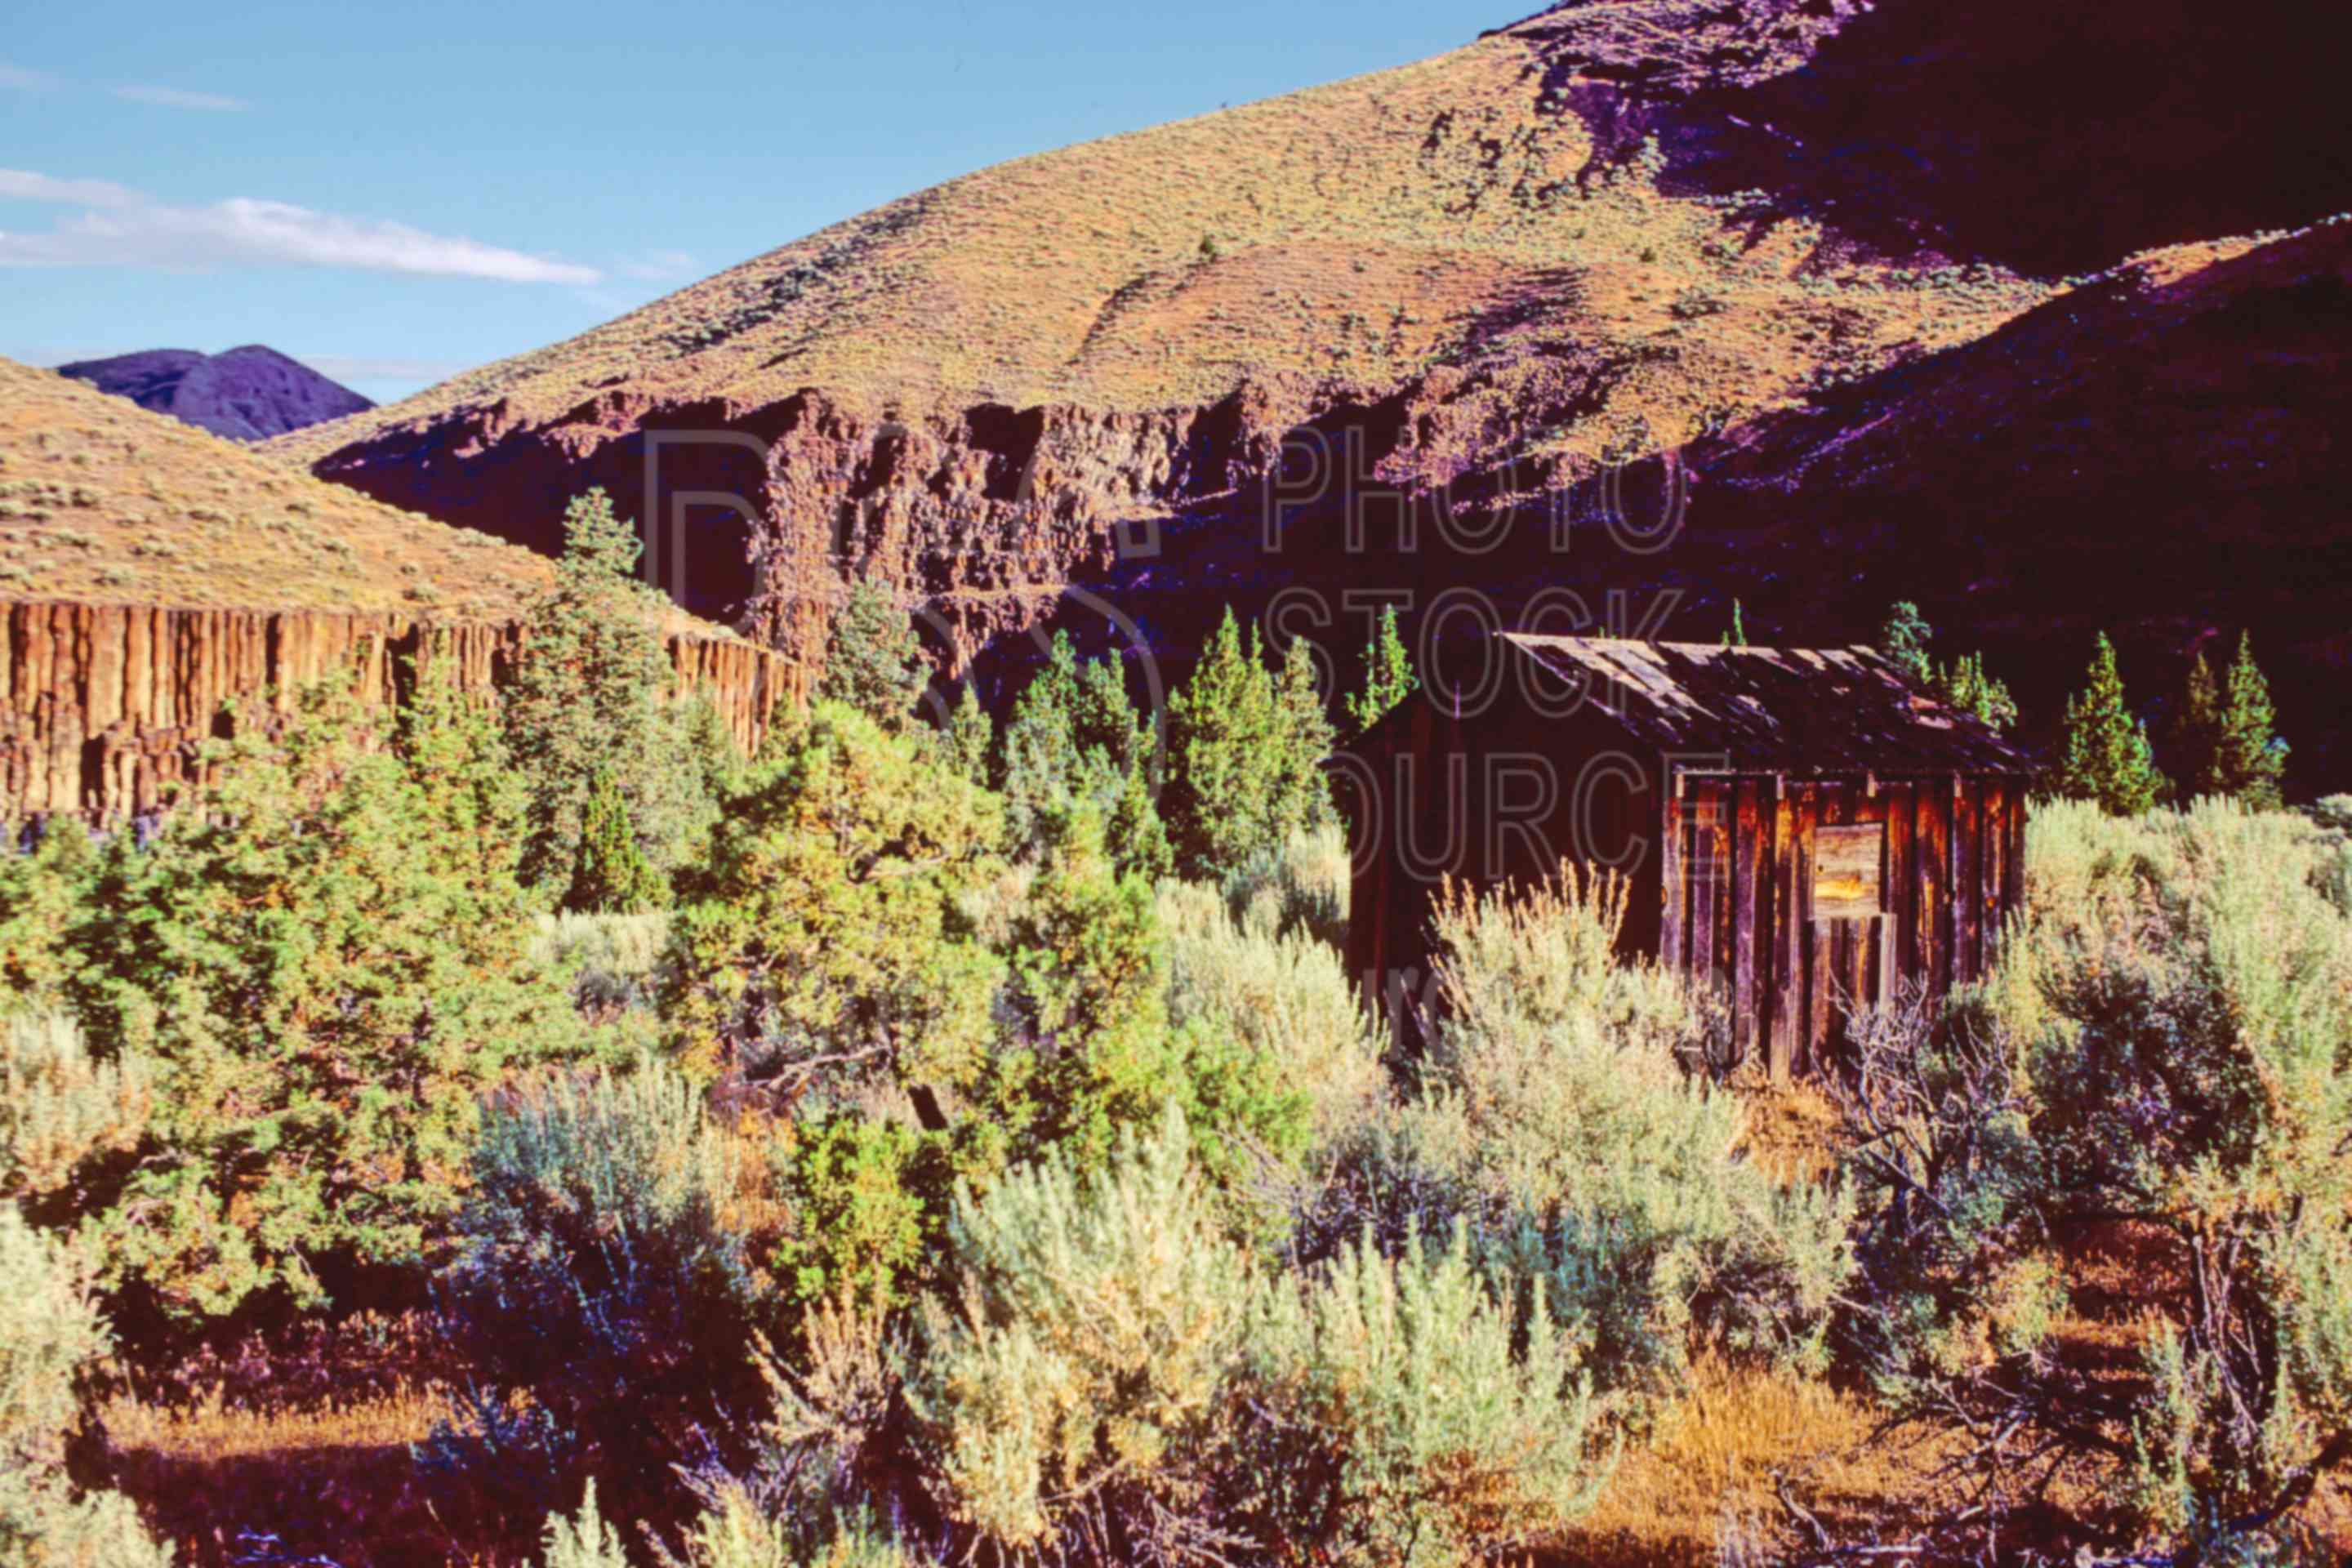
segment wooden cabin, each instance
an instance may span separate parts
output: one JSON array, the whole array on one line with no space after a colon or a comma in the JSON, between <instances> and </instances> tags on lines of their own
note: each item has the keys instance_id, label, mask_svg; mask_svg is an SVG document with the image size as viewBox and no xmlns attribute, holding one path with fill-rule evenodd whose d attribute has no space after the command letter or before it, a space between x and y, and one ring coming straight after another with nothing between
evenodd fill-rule
<instances>
[{"instance_id":1,"label":"wooden cabin","mask_svg":"<svg viewBox=\"0 0 2352 1568\"><path fill-rule=\"evenodd\" d=\"M1812 1070L1838 1039L1847 1013L1915 982L1938 994L1985 972L2006 919L2021 907L2029 758L1986 724L1929 695L1874 648L1784 649L1503 634L1482 689L1454 706L1426 692L1398 707L1336 762L1344 793L1354 793L1358 835L1349 952L1351 969L1392 1012L1429 1000L1431 903L1445 876L1483 887L1544 877L1566 858L1622 870L1634 884L1623 947L1655 956L1718 993L1729 1013L1732 1048L1745 1060L1761 1051L1776 1077Z\"/></svg>"}]
</instances>

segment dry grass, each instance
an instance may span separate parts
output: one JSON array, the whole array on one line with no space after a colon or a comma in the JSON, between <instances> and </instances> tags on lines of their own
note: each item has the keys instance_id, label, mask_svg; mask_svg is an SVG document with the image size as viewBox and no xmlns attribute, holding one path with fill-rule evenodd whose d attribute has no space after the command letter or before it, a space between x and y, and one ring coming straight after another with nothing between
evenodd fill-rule
<instances>
[{"instance_id":1,"label":"dry grass","mask_svg":"<svg viewBox=\"0 0 2352 1568\"><path fill-rule=\"evenodd\" d=\"M1822 1382L1705 1360L1696 1369L1692 1394L1667 1419L1654 1442L1628 1455L1589 1518L1556 1546L1556 1562L1649 1568L1715 1563L1719 1533L1728 1526L1769 1544L1783 1542L1790 1523L1777 1497L1780 1485L1832 1528L1895 1520L1916 1504L1935 1450L1874 1440L1874 1418L1864 1403Z\"/></svg>"}]
</instances>

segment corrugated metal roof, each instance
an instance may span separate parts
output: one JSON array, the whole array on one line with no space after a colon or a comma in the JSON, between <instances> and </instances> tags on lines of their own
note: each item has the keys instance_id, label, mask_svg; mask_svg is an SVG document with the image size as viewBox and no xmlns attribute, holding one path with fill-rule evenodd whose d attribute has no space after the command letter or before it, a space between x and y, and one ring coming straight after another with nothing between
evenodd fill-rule
<instances>
[{"instance_id":1,"label":"corrugated metal roof","mask_svg":"<svg viewBox=\"0 0 2352 1568\"><path fill-rule=\"evenodd\" d=\"M1875 648L1784 649L1506 633L1505 641L1561 681L1587 681L1585 708L1612 717L1635 743L1665 752L1722 754L1729 769L1804 774L2032 773L2033 760L1984 722L1927 694Z\"/></svg>"}]
</instances>

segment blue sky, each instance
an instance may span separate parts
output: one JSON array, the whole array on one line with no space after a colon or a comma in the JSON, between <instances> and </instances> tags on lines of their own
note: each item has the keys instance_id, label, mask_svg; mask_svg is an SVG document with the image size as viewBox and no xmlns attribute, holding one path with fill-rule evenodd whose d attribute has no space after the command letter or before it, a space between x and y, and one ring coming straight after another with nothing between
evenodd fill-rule
<instances>
[{"instance_id":1,"label":"blue sky","mask_svg":"<svg viewBox=\"0 0 2352 1568\"><path fill-rule=\"evenodd\" d=\"M0 354L42 363L157 346L217 351L257 341L307 360L381 402L469 366L563 338L717 270L896 196L993 162L1433 56L1520 14L1418 0L1204 0L1134 11L1096 4L745 5L594 9L515 0L368 7L252 0L233 6L87 4L19 6L0 37Z\"/></svg>"}]
</instances>

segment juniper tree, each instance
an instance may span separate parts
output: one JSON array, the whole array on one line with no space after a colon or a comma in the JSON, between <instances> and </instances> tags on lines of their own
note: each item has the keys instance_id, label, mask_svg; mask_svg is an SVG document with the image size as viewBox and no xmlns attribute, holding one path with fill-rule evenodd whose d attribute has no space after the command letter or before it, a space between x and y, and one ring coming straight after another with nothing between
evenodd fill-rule
<instances>
[{"instance_id":1,"label":"juniper tree","mask_svg":"<svg viewBox=\"0 0 2352 1568\"><path fill-rule=\"evenodd\" d=\"M2155 764L2146 726L2128 709L2113 645L2102 632L2089 669L2087 688L2068 700L2059 757L2051 782L2053 793L2065 797L2096 802L2112 816L2136 816L2149 810L2167 792L2168 784Z\"/></svg>"},{"instance_id":2,"label":"juniper tree","mask_svg":"<svg viewBox=\"0 0 2352 1568\"><path fill-rule=\"evenodd\" d=\"M2172 763L2185 795L2212 792L2213 767L2221 719L2221 689L2204 649L2199 649L2189 670L2179 711L2175 715L2168 736Z\"/></svg>"},{"instance_id":3,"label":"juniper tree","mask_svg":"<svg viewBox=\"0 0 2352 1568\"><path fill-rule=\"evenodd\" d=\"M1374 635L1362 654L1365 673L1363 689L1347 700L1347 710L1357 732L1368 731L1391 710L1408 699L1420 685L1408 651L1401 637L1395 605L1384 606Z\"/></svg>"},{"instance_id":4,"label":"juniper tree","mask_svg":"<svg viewBox=\"0 0 2352 1568\"><path fill-rule=\"evenodd\" d=\"M141 849L122 837L109 845L69 939L79 959L71 994L82 1024L115 1059L140 1058L155 1087L134 1162L101 1163L83 1194L86 1230L106 1255L107 1284L140 1281L164 1310L186 1316L224 1313L257 1290L316 1300L320 1264L331 1256L373 1264L414 1262L454 1210L479 1098L513 1070L590 1050L565 984L530 956L536 931L516 879L525 795L490 720L428 671L421 706L397 723L337 687L306 691L281 733L239 740L220 779Z\"/></svg>"},{"instance_id":5,"label":"juniper tree","mask_svg":"<svg viewBox=\"0 0 2352 1568\"><path fill-rule=\"evenodd\" d=\"M1924 683L1931 680L1933 672L1928 646L1934 633L1914 602L1901 600L1893 605L1879 636L1879 647L1891 661Z\"/></svg>"},{"instance_id":6,"label":"juniper tree","mask_svg":"<svg viewBox=\"0 0 2352 1568\"><path fill-rule=\"evenodd\" d=\"M969 782L984 788L990 784L992 757L995 744L994 723L971 686L966 683L941 740L949 764Z\"/></svg>"},{"instance_id":7,"label":"juniper tree","mask_svg":"<svg viewBox=\"0 0 2352 1568\"><path fill-rule=\"evenodd\" d=\"M637 843L626 801L611 769L599 770L587 805L583 834L572 879L562 906L569 910L596 913L635 913L665 907L670 895L667 882L646 858Z\"/></svg>"},{"instance_id":8,"label":"juniper tree","mask_svg":"<svg viewBox=\"0 0 2352 1568\"><path fill-rule=\"evenodd\" d=\"M2252 658L2250 634L2243 633L2230 669L2216 732L2210 782L2214 792L2236 796L2247 805L2261 809L2276 809L2282 803L2281 781L2287 747L2274 733L2275 712L2266 680Z\"/></svg>"},{"instance_id":9,"label":"juniper tree","mask_svg":"<svg viewBox=\"0 0 2352 1568\"><path fill-rule=\"evenodd\" d=\"M1280 679L1264 663L1262 641L1254 626L1245 644L1229 609L1187 685L1171 702L1168 782L1163 803L1180 871L1190 877L1214 878L1248 863L1255 855L1278 847L1291 832L1328 823L1334 815L1328 781L1320 769L1333 741L1305 643L1295 643Z\"/></svg>"},{"instance_id":10,"label":"juniper tree","mask_svg":"<svg viewBox=\"0 0 2352 1568\"><path fill-rule=\"evenodd\" d=\"M1167 869L1166 837L1152 796L1157 761L1154 729L1129 701L1121 665L1109 658L1081 663L1066 634L1055 634L1046 664L1018 698L1003 737L1003 780L1009 842L1015 851L1034 858L1044 852L1071 812L1083 805L1108 825L1118 868L1154 877Z\"/></svg>"},{"instance_id":11,"label":"juniper tree","mask_svg":"<svg viewBox=\"0 0 2352 1568\"><path fill-rule=\"evenodd\" d=\"M1948 704L1970 713L1999 731L2011 727L2020 716L2017 703L2004 683L1989 674L1981 654L1962 655L1951 667L1938 667L1929 650L1934 630L1912 601L1895 603L1880 632L1878 647L1900 668Z\"/></svg>"},{"instance_id":12,"label":"juniper tree","mask_svg":"<svg viewBox=\"0 0 2352 1568\"><path fill-rule=\"evenodd\" d=\"M819 700L839 702L860 710L892 732L903 732L910 725L930 675L913 624L881 584L869 579L857 584L832 625L823 671L814 692Z\"/></svg>"},{"instance_id":13,"label":"juniper tree","mask_svg":"<svg viewBox=\"0 0 2352 1568\"><path fill-rule=\"evenodd\" d=\"M658 624L659 598L632 576L641 549L632 525L617 517L604 491L594 489L572 501L565 513L565 548L551 585L530 605L505 710L508 744L531 797L521 869L525 883L551 897L567 888L577 865L588 804L600 771L615 777L648 858L665 868L677 858L667 839L674 826L659 807L668 791L675 731L665 707L673 679Z\"/></svg>"}]
</instances>

